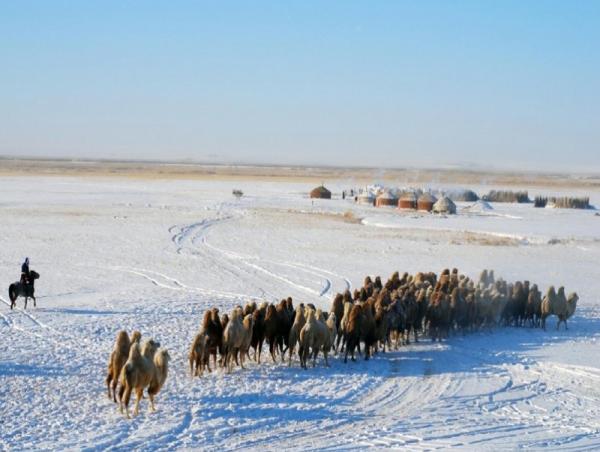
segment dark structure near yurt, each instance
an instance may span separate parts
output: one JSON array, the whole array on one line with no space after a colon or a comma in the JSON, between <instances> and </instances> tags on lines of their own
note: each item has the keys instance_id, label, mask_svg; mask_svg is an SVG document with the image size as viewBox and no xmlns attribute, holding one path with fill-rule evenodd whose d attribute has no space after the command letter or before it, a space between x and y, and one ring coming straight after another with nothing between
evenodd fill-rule
<instances>
[{"instance_id":1,"label":"dark structure near yurt","mask_svg":"<svg viewBox=\"0 0 600 452\"><path fill-rule=\"evenodd\" d=\"M314 188L310 193L310 198L312 198L331 199L331 192L322 185L321 186Z\"/></svg>"},{"instance_id":2,"label":"dark structure near yurt","mask_svg":"<svg viewBox=\"0 0 600 452\"><path fill-rule=\"evenodd\" d=\"M588 209L591 208L589 201L589 197L549 197L536 196L534 202L534 206L542 208L548 205L552 207L559 208L584 209Z\"/></svg>"},{"instance_id":3,"label":"dark structure near yurt","mask_svg":"<svg viewBox=\"0 0 600 452\"><path fill-rule=\"evenodd\" d=\"M489 202L496 202L519 203L530 203L531 201L528 196L528 191L500 191L492 190L486 195L484 195L482 199Z\"/></svg>"},{"instance_id":4,"label":"dark structure near yurt","mask_svg":"<svg viewBox=\"0 0 600 452\"><path fill-rule=\"evenodd\" d=\"M416 195L412 192L407 192L400 196L398 203L398 208L403 209L413 209L413 210L417 208L417 199Z\"/></svg>"},{"instance_id":5,"label":"dark structure near yurt","mask_svg":"<svg viewBox=\"0 0 600 452\"><path fill-rule=\"evenodd\" d=\"M468 189L455 189L446 192L445 195L453 201L456 202L475 202L479 200L479 196L472 190Z\"/></svg>"},{"instance_id":6,"label":"dark structure near yurt","mask_svg":"<svg viewBox=\"0 0 600 452\"><path fill-rule=\"evenodd\" d=\"M429 212L432 210L433 206L437 200L435 196L430 193L424 193L418 198L417 203L417 209L420 211L425 211Z\"/></svg>"},{"instance_id":7,"label":"dark structure near yurt","mask_svg":"<svg viewBox=\"0 0 600 452\"><path fill-rule=\"evenodd\" d=\"M376 197L376 201L375 203L376 207L387 206L397 206L398 202L398 198L393 195L393 194L389 192L385 192Z\"/></svg>"}]
</instances>

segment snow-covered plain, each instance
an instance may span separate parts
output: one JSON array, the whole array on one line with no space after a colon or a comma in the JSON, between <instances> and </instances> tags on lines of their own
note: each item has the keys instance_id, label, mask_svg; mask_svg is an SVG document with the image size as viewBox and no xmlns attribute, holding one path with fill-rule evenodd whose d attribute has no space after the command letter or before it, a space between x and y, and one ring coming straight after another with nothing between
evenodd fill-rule
<instances>
[{"instance_id":1,"label":"snow-covered plain","mask_svg":"<svg viewBox=\"0 0 600 452\"><path fill-rule=\"evenodd\" d=\"M457 217L442 217L361 206L340 199L312 201L305 196L312 185L301 183L3 177L0 181L0 273L6 286L18 278L22 258L29 255L32 268L39 272L37 308L9 309L7 291L0 295L0 449L134 449L355 449L374 448L501 450L520 448L600 449L600 359L597 342L600 334L600 218L592 211L535 209L530 205L492 204L493 210L468 208L461 202ZM438 270L453 266L474 277L485 267L508 280L528 279L545 289L550 283L580 293L579 306L566 331L554 331L554 318L548 331L515 327L454 337L438 345L425 340L396 351L346 365L335 357L327 369L320 360L315 370L273 363L268 359L228 375L220 371L191 380L186 361L188 348L206 309L216 305L224 312L251 299L274 301L286 296L327 308L334 293L359 285L366 274L388 276L394 271ZM106 364L118 329L140 329L145 337L154 337L171 352L172 364L166 385L157 398L158 412L150 414L145 399L139 417L127 421L107 398L104 383ZM246 195L238 201L230 194L233 188L241 188ZM600 193L594 192L590 202L598 204ZM346 187L331 185L335 194Z\"/></svg>"}]
</instances>

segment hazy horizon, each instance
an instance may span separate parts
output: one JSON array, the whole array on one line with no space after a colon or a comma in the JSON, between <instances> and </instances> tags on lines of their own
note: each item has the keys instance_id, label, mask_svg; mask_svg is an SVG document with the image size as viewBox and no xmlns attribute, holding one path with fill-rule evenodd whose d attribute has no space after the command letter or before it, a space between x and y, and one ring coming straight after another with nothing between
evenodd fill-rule
<instances>
[{"instance_id":1,"label":"hazy horizon","mask_svg":"<svg viewBox=\"0 0 600 452\"><path fill-rule=\"evenodd\" d=\"M202 163L415 168L459 167L469 169L587 172L600 172L600 58L596 48L600 38L600 2L504 2L497 4L478 2L386 2L220 3L174 2L161 5L138 2L30 2L0 3L0 56L4 64L0 76L0 154L17 157L189 161Z\"/></svg>"}]
</instances>

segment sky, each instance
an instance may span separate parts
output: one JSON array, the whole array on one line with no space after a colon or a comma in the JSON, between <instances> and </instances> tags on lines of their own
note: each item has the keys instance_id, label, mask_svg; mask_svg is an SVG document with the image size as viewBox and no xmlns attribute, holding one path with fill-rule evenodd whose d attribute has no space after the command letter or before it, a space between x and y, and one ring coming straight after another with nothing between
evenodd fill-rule
<instances>
[{"instance_id":1,"label":"sky","mask_svg":"<svg viewBox=\"0 0 600 452\"><path fill-rule=\"evenodd\" d=\"M18 1L0 1L0 155L18 156L196 161L200 162L369 166L376 167L461 167L567 171L600 171L600 1L399 1L189 1Z\"/></svg>"}]
</instances>

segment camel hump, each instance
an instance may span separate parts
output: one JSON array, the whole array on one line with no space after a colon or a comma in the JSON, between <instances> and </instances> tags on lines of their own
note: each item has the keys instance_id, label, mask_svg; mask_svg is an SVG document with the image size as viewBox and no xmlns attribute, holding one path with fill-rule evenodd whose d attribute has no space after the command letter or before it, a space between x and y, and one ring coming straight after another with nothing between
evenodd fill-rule
<instances>
[{"instance_id":1,"label":"camel hump","mask_svg":"<svg viewBox=\"0 0 600 452\"><path fill-rule=\"evenodd\" d=\"M141 349L138 342L136 342L130 347L129 354L129 360L133 360L137 359L141 357Z\"/></svg>"}]
</instances>

